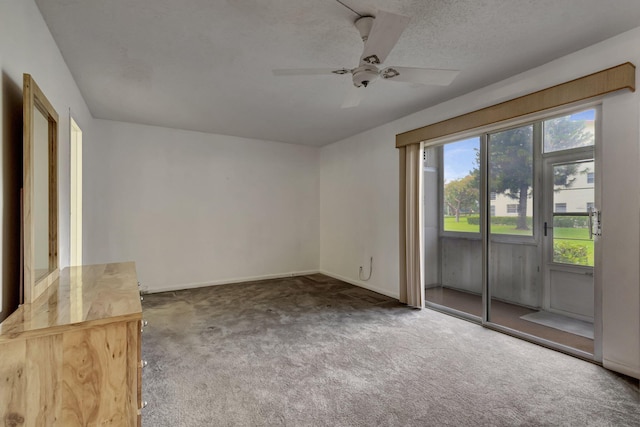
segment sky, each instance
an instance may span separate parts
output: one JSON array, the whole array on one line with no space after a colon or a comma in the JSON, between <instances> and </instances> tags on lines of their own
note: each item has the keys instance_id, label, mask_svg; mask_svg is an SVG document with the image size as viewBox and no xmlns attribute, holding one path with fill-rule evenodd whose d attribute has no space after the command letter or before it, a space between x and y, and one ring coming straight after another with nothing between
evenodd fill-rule
<instances>
[{"instance_id":1,"label":"sky","mask_svg":"<svg viewBox=\"0 0 640 427\"><path fill-rule=\"evenodd\" d=\"M591 110L587 110L573 114L570 116L571 120L584 120L591 121L595 120L595 109L589 109Z\"/></svg>"},{"instance_id":2,"label":"sky","mask_svg":"<svg viewBox=\"0 0 640 427\"><path fill-rule=\"evenodd\" d=\"M476 150L479 150L480 144L480 137L471 138L451 143L444 145L444 175L445 183L467 176L476 166ZM595 108L575 113L570 116L572 120L578 120L593 121L595 118Z\"/></svg>"},{"instance_id":3,"label":"sky","mask_svg":"<svg viewBox=\"0 0 640 427\"><path fill-rule=\"evenodd\" d=\"M476 150L479 150L480 144L480 137L474 137L472 138L444 145L444 178L447 183L451 181L465 177L476 167Z\"/></svg>"}]
</instances>

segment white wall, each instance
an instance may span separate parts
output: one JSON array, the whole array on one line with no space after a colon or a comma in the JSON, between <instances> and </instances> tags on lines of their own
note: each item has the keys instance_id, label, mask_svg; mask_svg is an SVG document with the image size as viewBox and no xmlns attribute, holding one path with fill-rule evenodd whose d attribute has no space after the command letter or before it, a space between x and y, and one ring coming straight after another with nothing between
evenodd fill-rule
<instances>
[{"instance_id":1,"label":"white wall","mask_svg":"<svg viewBox=\"0 0 640 427\"><path fill-rule=\"evenodd\" d=\"M640 28L631 31L501 82L322 148L320 169L321 243L320 267L323 272L394 296L398 296L398 155L394 146L396 134L485 107L629 61L640 66ZM640 183L640 96L636 93L624 92L607 96L603 101L602 194L603 234L601 244L605 256L600 270L603 286L603 353L604 365L640 378L640 193L637 188ZM370 255L374 255L374 271L370 282L363 283L358 278L358 266L364 264Z\"/></svg>"},{"instance_id":2,"label":"white wall","mask_svg":"<svg viewBox=\"0 0 640 427\"><path fill-rule=\"evenodd\" d=\"M7 305L17 293L19 274L19 189L22 177L22 91L23 73L30 73L59 114L59 145L58 150L59 178L59 260L61 268L68 265L69 253L69 109L85 133L87 140L91 138L91 115L34 1L30 0L1 0L0 5L0 70L1 74L0 95L0 127L2 131L0 157L0 189L2 193L0 211L2 217L0 229L0 273L3 301L0 305L0 319L4 318L12 308Z\"/></svg>"},{"instance_id":3,"label":"white wall","mask_svg":"<svg viewBox=\"0 0 640 427\"><path fill-rule=\"evenodd\" d=\"M602 189L602 231L601 244L603 256L602 261L603 359L604 366L640 379L640 202L639 198L640 170L640 96L637 92L632 95L608 98L603 104ZM632 62L640 66L639 36L622 47L627 52L634 52ZM640 83L637 72L636 81Z\"/></svg>"},{"instance_id":4,"label":"white wall","mask_svg":"<svg viewBox=\"0 0 640 427\"><path fill-rule=\"evenodd\" d=\"M157 291L286 275L318 270L319 248L319 148L100 120L94 120L95 138L84 142L84 264L134 260L144 290Z\"/></svg>"},{"instance_id":5,"label":"white wall","mask_svg":"<svg viewBox=\"0 0 640 427\"><path fill-rule=\"evenodd\" d=\"M322 148L320 174L320 270L324 273L396 298L398 294L398 188L399 184L398 169L398 153L394 147L395 129L392 124L365 132L343 141ZM373 271L370 279L366 282L359 279L359 266L363 267L363 278L368 278L370 257L373 257Z\"/></svg>"}]
</instances>

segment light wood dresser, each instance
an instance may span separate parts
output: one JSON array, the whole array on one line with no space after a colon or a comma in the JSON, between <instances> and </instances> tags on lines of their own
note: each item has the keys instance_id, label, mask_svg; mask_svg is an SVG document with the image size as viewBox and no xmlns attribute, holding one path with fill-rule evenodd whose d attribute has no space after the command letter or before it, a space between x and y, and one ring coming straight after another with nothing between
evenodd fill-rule
<instances>
[{"instance_id":1,"label":"light wood dresser","mask_svg":"<svg viewBox=\"0 0 640 427\"><path fill-rule=\"evenodd\" d=\"M58 279L32 303L23 305L0 324L0 426L65 426L140 426L141 390L141 341L142 311L134 262L65 268Z\"/></svg>"}]
</instances>

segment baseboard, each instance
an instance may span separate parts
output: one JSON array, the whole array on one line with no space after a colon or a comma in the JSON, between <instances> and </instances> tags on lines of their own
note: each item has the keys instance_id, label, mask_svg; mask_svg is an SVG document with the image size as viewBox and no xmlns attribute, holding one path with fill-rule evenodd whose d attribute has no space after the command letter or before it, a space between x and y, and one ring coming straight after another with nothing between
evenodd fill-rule
<instances>
[{"instance_id":1,"label":"baseboard","mask_svg":"<svg viewBox=\"0 0 640 427\"><path fill-rule=\"evenodd\" d=\"M636 366L637 367L632 367L624 364L609 360L605 358L603 361L603 366L608 369L614 371L630 376L637 379L640 379L640 368Z\"/></svg>"},{"instance_id":2,"label":"baseboard","mask_svg":"<svg viewBox=\"0 0 640 427\"><path fill-rule=\"evenodd\" d=\"M306 271L300 271L284 273L280 273L256 276L251 276L229 279L222 279L213 281L189 283L179 284L160 287L154 287L153 289L147 288L143 285L142 290L142 294L148 294L182 290L230 284L255 281L271 279L276 279L290 277L301 276L320 273L318 270L310 270Z\"/></svg>"},{"instance_id":3,"label":"baseboard","mask_svg":"<svg viewBox=\"0 0 640 427\"><path fill-rule=\"evenodd\" d=\"M326 271L321 269L319 273L345 282L350 284L370 290L375 292L395 299L399 299L399 294L395 293L370 285L365 282L355 280L344 277L337 274Z\"/></svg>"}]
</instances>

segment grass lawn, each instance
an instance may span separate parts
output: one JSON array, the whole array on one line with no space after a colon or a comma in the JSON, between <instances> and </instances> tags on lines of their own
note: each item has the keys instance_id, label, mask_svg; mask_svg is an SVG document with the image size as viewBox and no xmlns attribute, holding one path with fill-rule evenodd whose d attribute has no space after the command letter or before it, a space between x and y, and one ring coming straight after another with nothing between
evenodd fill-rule
<instances>
[{"instance_id":1,"label":"grass lawn","mask_svg":"<svg viewBox=\"0 0 640 427\"><path fill-rule=\"evenodd\" d=\"M444 217L444 227L445 231L460 232L472 232L479 233L480 227L477 225L469 224L466 217L460 217L460 221L456 223L455 217ZM503 234L520 235L531 236L534 230L516 230L515 226L495 224L491 226L491 232L494 234Z\"/></svg>"},{"instance_id":2,"label":"grass lawn","mask_svg":"<svg viewBox=\"0 0 640 427\"><path fill-rule=\"evenodd\" d=\"M554 227L554 242L565 242L573 246L581 246L587 248L588 265L594 266L594 249L593 240L589 240L588 228L568 228ZM445 231L479 233L479 225L468 224L466 217L460 217L460 221L456 222L454 217L445 217L444 222L444 227ZM491 225L491 232L494 234L504 234L532 236L532 230L516 230L514 226L510 225Z\"/></svg>"}]
</instances>

